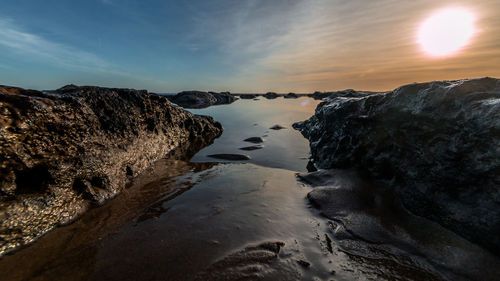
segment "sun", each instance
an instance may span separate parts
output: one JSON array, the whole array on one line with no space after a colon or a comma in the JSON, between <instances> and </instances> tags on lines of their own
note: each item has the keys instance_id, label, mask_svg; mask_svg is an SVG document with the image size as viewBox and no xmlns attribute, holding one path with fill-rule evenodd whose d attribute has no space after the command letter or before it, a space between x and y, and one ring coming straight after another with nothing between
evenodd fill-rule
<instances>
[{"instance_id":1,"label":"sun","mask_svg":"<svg viewBox=\"0 0 500 281\"><path fill-rule=\"evenodd\" d=\"M454 55L462 48L468 44L475 32L475 18L473 13L463 8L447 8L438 11L425 20L421 25L418 32L418 42L426 53L432 56L441 57Z\"/></svg>"}]
</instances>

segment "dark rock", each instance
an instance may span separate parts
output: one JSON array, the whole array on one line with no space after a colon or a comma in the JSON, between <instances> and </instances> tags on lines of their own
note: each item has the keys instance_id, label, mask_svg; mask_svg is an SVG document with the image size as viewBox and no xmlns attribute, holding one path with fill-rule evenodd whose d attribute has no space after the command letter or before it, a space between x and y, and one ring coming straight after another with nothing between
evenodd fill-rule
<instances>
[{"instance_id":1,"label":"dark rock","mask_svg":"<svg viewBox=\"0 0 500 281\"><path fill-rule=\"evenodd\" d=\"M101 204L119 193L130 178L140 173L157 160L185 144L208 145L222 133L222 126L210 117L194 115L173 105L164 97L137 90L93 87L81 87L69 85L58 90L47 93L0 85L0 255L31 242L56 226L69 223L92 205Z\"/></svg>"},{"instance_id":2,"label":"dark rock","mask_svg":"<svg viewBox=\"0 0 500 281\"><path fill-rule=\"evenodd\" d=\"M275 130L280 130L285 129L287 128L283 126L276 124L278 125L275 125L269 128Z\"/></svg>"},{"instance_id":3,"label":"dark rock","mask_svg":"<svg viewBox=\"0 0 500 281\"><path fill-rule=\"evenodd\" d=\"M308 172L313 172L317 171L317 170L316 166L315 166L313 161L308 161L306 168Z\"/></svg>"},{"instance_id":4,"label":"dark rock","mask_svg":"<svg viewBox=\"0 0 500 281\"><path fill-rule=\"evenodd\" d=\"M326 98L345 97L361 97L373 94L375 94L375 92L363 92L357 91L350 89L346 89L348 90L329 92L321 92L315 91L312 95L308 95L310 96L317 100L321 100Z\"/></svg>"},{"instance_id":5,"label":"dark rock","mask_svg":"<svg viewBox=\"0 0 500 281\"><path fill-rule=\"evenodd\" d=\"M261 145L252 145L254 146L249 146L240 148L238 149L249 151L261 149L264 147Z\"/></svg>"},{"instance_id":6,"label":"dark rock","mask_svg":"<svg viewBox=\"0 0 500 281\"><path fill-rule=\"evenodd\" d=\"M308 120L294 124L310 142L312 157L319 168L344 168L355 167L392 186L406 208L418 215L431 219L495 253L500 253L500 145L500 80L491 78L435 82L406 85L388 93L371 94L351 92L340 97L329 97L317 107L315 115Z\"/></svg>"},{"instance_id":7,"label":"dark rock","mask_svg":"<svg viewBox=\"0 0 500 281\"><path fill-rule=\"evenodd\" d=\"M263 96L268 99L275 99L280 96L277 93L273 92L269 92L263 95Z\"/></svg>"},{"instance_id":8,"label":"dark rock","mask_svg":"<svg viewBox=\"0 0 500 281\"><path fill-rule=\"evenodd\" d=\"M228 92L215 93L215 92L189 91L184 91L173 96L168 96L169 100L174 103L180 106L187 108L203 108L208 107L212 105L229 104L235 101L237 98Z\"/></svg>"},{"instance_id":9,"label":"dark rock","mask_svg":"<svg viewBox=\"0 0 500 281\"><path fill-rule=\"evenodd\" d=\"M309 268L310 267L310 263L306 261L302 260L297 260L297 263L301 266L305 268Z\"/></svg>"},{"instance_id":10,"label":"dark rock","mask_svg":"<svg viewBox=\"0 0 500 281\"><path fill-rule=\"evenodd\" d=\"M288 99L292 98L294 99L299 97L297 94L293 93L289 93L285 95L284 94L284 98Z\"/></svg>"},{"instance_id":11,"label":"dark rock","mask_svg":"<svg viewBox=\"0 0 500 281\"><path fill-rule=\"evenodd\" d=\"M242 94L238 96L242 99L254 99L258 96L254 94Z\"/></svg>"},{"instance_id":12,"label":"dark rock","mask_svg":"<svg viewBox=\"0 0 500 281\"><path fill-rule=\"evenodd\" d=\"M250 160L250 158L248 155L236 154L214 154L210 155L207 155L208 157L225 160L237 161L246 160Z\"/></svg>"},{"instance_id":13,"label":"dark rock","mask_svg":"<svg viewBox=\"0 0 500 281\"><path fill-rule=\"evenodd\" d=\"M261 143L265 141L260 137L251 137L246 139L243 141L254 143Z\"/></svg>"}]
</instances>

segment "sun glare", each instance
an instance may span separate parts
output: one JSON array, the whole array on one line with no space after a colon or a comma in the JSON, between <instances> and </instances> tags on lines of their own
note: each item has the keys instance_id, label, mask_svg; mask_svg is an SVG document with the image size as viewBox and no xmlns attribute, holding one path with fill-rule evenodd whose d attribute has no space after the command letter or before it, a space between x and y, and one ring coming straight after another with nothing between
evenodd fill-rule
<instances>
[{"instance_id":1,"label":"sun glare","mask_svg":"<svg viewBox=\"0 0 500 281\"><path fill-rule=\"evenodd\" d=\"M474 16L471 12L461 8L447 8L439 11L432 15L422 23L418 32L418 42L426 53L433 56L440 57L453 55L463 47L467 45L475 32L474 22L475 20Z\"/></svg>"}]
</instances>

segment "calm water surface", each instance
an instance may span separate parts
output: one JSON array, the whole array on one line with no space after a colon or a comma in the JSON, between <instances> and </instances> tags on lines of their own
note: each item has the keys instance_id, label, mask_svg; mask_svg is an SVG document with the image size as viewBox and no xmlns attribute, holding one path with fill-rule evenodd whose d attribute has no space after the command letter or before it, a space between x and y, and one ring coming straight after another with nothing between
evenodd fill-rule
<instances>
[{"instance_id":1,"label":"calm water surface","mask_svg":"<svg viewBox=\"0 0 500 281\"><path fill-rule=\"evenodd\" d=\"M290 99L279 98L275 100L239 100L232 104L191 111L197 113L210 115L222 123L225 129L224 133L215 143L196 154L190 162L172 159L162 159L134 180L130 188L102 207L91 210L73 224L56 229L31 246L0 259L0 280L208 280L202 273L213 269L212 280L223 280L223 272L245 276L242 280L378 280L382 279L395 280L468 280L462 275L449 272L450 262L430 262L418 252L400 251L389 245L368 242L358 235L343 240L335 223L322 217L317 210L311 207L305 195L313 189L297 181L296 173L305 171L309 152L308 143L299 133L290 127L293 122L304 120L313 114L317 101L308 98ZM468 263L471 268L487 269L486 280L498 273L499 263L477 247L432 224L415 221L418 226L442 237L432 241L438 249L452 248L446 256L458 266ZM252 250L242 258L233 254L266 242L279 242L284 244L277 258L266 259L267 251ZM214 153L241 153L250 155L251 160L235 163L220 163L206 156ZM250 146L243 139L256 136L265 138L263 150L243 151L239 147ZM359 180L354 174L348 172L339 185L356 186ZM359 215L358 225L376 218ZM268 129L277 123L288 128L277 131ZM416 244L423 244L417 238L409 239ZM467 256L465 260L456 255ZM398 228L397 221L393 227Z\"/></svg>"}]
</instances>

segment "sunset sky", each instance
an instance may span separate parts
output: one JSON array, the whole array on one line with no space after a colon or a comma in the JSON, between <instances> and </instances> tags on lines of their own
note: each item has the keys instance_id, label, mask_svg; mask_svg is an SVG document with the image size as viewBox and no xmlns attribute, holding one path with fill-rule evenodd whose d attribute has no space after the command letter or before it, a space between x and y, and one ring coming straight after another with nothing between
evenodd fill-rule
<instances>
[{"instance_id":1,"label":"sunset sky","mask_svg":"<svg viewBox=\"0 0 500 281\"><path fill-rule=\"evenodd\" d=\"M203 0L175 1L89 0L84 1L24 0L2 0L0 14L0 84L37 89L53 89L68 84L139 88L159 92L174 92L194 89L239 92L307 92L352 88L360 90L389 90L407 83L435 80L469 78L487 76L500 78L500 0L452 1L418 0L412 1L390 0L371 1L361 0L319 0L315 1L273 0L234 1L230 0L209 1ZM458 8L469 11L474 17L474 33L466 46L449 56L432 56L424 51L417 38L419 28L426 19L439 9Z\"/></svg>"}]
</instances>

